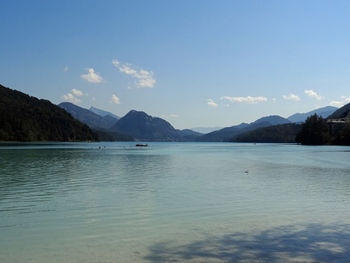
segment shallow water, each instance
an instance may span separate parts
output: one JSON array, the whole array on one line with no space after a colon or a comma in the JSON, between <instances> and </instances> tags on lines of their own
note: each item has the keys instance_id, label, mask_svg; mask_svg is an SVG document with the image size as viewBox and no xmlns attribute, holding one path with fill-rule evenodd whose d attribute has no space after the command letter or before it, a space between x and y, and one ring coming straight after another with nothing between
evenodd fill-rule
<instances>
[{"instance_id":1,"label":"shallow water","mask_svg":"<svg viewBox=\"0 0 350 263\"><path fill-rule=\"evenodd\" d=\"M149 148L136 148L134 143L75 143L69 144L32 144L0 146L0 262L215 262L350 262L350 148L335 146L306 147L297 145L268 144L202 143L151 143Z\"/></svg>"}]
</instances>

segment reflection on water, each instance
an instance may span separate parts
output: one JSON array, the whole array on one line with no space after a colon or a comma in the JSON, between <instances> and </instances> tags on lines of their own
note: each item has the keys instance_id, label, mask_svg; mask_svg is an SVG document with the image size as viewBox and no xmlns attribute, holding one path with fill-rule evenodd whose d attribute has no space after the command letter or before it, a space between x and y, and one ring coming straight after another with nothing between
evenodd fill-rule
<instances>
[{"instance_id":1,"label":"reflection on water","mask_svg":"<svg viewBox=\"0 0 350 263\"><path fill-rule=\"evenodd\" d=\"M140 149L129 143L118 143L90 144L79 143L75 144L33 144L0 146L0 262L165 262L290 262L348 262L350 211L350 153L347 147L305 147L294 145L264 145L217 143L150 143L151 147Z\"/></svg>"}]
</instances>

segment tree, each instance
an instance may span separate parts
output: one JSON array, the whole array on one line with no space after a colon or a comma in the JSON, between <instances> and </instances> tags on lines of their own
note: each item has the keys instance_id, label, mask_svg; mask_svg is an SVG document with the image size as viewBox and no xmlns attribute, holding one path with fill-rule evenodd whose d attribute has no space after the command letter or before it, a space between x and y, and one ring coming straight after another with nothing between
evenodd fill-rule
<instances>
[{"instance_id":1,"label":"tree","mask_svg":"<svg viewBox=\"0 0 350 263\"><path fill-rule=\"evenodd\" d=\"M301 131L297 134L296 141L297 142L306 145L320 145L329 144L330 142L330 135L327 123L324 119L316 114L313 115L309 117L308 117L304 124L303 123Z\"/></svg>"}]
</instances>

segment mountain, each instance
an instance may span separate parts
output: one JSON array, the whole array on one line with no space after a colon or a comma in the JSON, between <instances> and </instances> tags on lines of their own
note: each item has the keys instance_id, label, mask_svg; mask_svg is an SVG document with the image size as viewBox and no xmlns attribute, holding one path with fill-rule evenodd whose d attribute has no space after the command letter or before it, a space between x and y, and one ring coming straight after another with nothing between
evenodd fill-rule
<instances>
[{"instance_id":1,"label":"mountain","mask_svg":"<svg viewBox=\"0 0 350 263\"><path fill-rule=\"evenodd\" d=\"M119 120L109 114L107 114L103 117L89 110L68 102L64 102L57 105L60 107L64 109L69 113L75 118L89 126L89 127L93 129L104 130L108 129L114 125L114 124Z\"/></svg>"},{"instance_id":2,"label":"mountain","mask_svg":"<svg viewBox=\"0 0 350 263\"><path fill-rule=\"evenodd\" d=\"M0 85L0 140L3 141L91 141L97 140L97 136L89 127L74 119L69 113L47 100L40 99L30 96L18 91L10 89Z\"/></svg>"},{"instance_id":3,"label":"mountain","mask_svg":"<svg viewBox=\"0 0 350 263\"><path fill-rule=\"evenodd\" d=\"M301 128L301 124L289 123L290 124L285 124L260 128L250 131L239 134L229 140L232 142L245 142L268 143L296 143L296 135L300 132Z\"/></svg>"},{"instance_id":4,"label":"mountain","mask_svg":"<svg viewBox=\"0 0 350 263\"><path fill-rule=\"evenodd\" d=\"M182 130L177 130L179 134L179 136L183 137L186 136L200 136L204 134L197 132L190 129L184 129Z\"/></svg>"},{"instance_id":5,"label":"mountain","mask_svg":"<svg viewBox=\"0 0 350 263\"><path fill-rule=\"evenodd\" d=\"M243 123L242 124L234 126L223 128L219 130L200 136L195 140L200 141L206 141L210 142L211 141L213 142L224 141L239 133L245 131L243 130L249 126L249 124Z\"/></svg>"},{"instance_id":6,"label":"mountain","mask_svg":"<svg viewBox=\"0 0 350 263\"><path fill-rule=\"evenodd\" d=\"M141 111L131 110L114 125L110 130L115 131L130 135L135 138L139 140L148 140L155 141L153 140L168 141L172 141L177 140L180 136L178 131L168 122L162 119L157 117L153 117Z\"/></svg>"},{"instance_id":7,"label":"mountain","mask_svg":"<svg viewBox=\"0 0 350 263\"><path fill-rule=\"evenodd\" d=\"M101 140L134 140L133 137L139 140L170 141L192 141L201 134L188 129L182 130L177 130L168 122L160 118L150 116L143 112L133 110L120 119L118 120L109 112L92 107L88 110L68 102L65 102L58 105L63 108L74 117L86 124L96 132ZM98 112L105 116L100 116L92 111Z\"/></svg>"},{"instance_id":8,"label":"mountain","mask_svg":"<svg viewBox=\"0 0 350 263\"><path fill-rule=\"evenodd\" d=\"M338 109L332 114L329 117L328 115L328 119L350 119L350 103L349 103Z\"/></svg>"},{"instance_id":9,"label":"mountain","mask_svg":"<svg viewBox=\"0 0 350 263\"><path fill-rule=\"evenodd\" d=\"M324 118L326 118L336 111L338 108L331 106L327 106L325 107L319 108L315 110L305 113L297 113L292 115L288 117L288 121L289 120L294 123L300 123L305 122L306 119L311 116L315 114Z\"/></svg>"},{"instance_id":10,"label":"mountain","mask_svg":"<svg viewBox=\"0 0 350 263\"><path fill-rule=\"evenodd\" d=\"M277 115L270 115L272 116L263 117L250 124L251 125L265 125L271 126L275 125L291 123L290 122L289 120ZM266 127L268 126L264 126Z\"/></svg>"},{"instance_id":11,"label":"mountain","mask_svg":"<svg viewBox=\"0 0 350 263\"><path fill-rule=\"evenodd\" d=\"M102 117L99 123L97 128L102 129L107 129L107 130L113 126L113 125L119 120L114 117L110 115L105 115L107 116Z\"/></svg>"},{"instance_id":12,"label":"mountain","mask_svg":"<svg viewBox=\"0 0 350 263\"><path fill-rule=\"evenodd\" d=\"M91 106L89 110L90 111L102 117L109 116L110 116L118 120L121 118L116 115L107 111L102 110Z\"/></svg>"},{"instance_id":13,"label":"mountain","mask_svg":"<svg viewBox=\"0 0 350 263\"><path fill-rule=\"evenodd\" d=\"M110 130L130 135L135 138L139 140L150 141L192 141L201 134L188 129L182 130L178 130L173 127L170 123L163 119L157 117L153 117L141 111L131 110L114 125Z\"/></svg>"},{"instance_id":14,"label":"mountain","mask_svg":"<svg viewBox=\"0 0 350 263\"><path fill-rule=\"evenodd\" d=\"M191 128L191 130L202 134L206 134L214 131L222 129L224 127L194 127L196 128Z\"/></svg>"},{"instance_id":15,"label":"mountain","mask_svg":"<svg viewBox=\"0 0 350 263\"><path fill-rule=\"evenodd\" d=\"M245 123L238 125L225 128L200 136L195 140L200 141L212 141L214 142L227 141L231 138L241 133L245 132L259 128L277 125L290 123L290 121L280 116L276 115L271 115L273 116L269 116L261 118L249 124Z\"/></svg>"},{"instance_id":16,"label":"mountain","mask_svg":"<svg viewBox=\"0 0 350 263\"><path fill-rule=\"evenodd\" d=\"M184 129L182 130L177 130L180 138L177 140L182 141L196 141L196 139L200 136L204 134L197 132L190 129Z\"/></svg>"}]
</instances>

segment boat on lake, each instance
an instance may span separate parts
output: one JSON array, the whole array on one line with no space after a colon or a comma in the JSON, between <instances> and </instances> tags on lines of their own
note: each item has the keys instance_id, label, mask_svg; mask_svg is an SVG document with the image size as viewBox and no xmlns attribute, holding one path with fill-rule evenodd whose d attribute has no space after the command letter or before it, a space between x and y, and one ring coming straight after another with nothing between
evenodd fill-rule
<instances>
[{"instance_id":1,"label":"boat on lake","mask_svg":"<svg viewBox=\"0 0 350 263\"><path fill-rule=\"evenodd\" d=\"M136 144L136 147L148 147L148 144Z\"/></svg>"}]
</instances>

